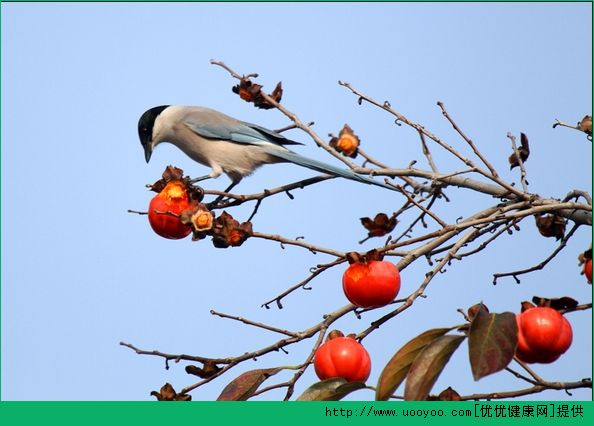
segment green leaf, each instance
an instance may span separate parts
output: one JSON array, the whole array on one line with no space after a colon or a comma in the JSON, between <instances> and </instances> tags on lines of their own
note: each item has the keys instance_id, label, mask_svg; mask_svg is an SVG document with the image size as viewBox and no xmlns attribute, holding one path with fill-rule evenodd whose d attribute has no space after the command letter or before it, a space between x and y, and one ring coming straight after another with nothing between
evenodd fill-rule
<instances>
[{"instance_id":1,"label":"green leaf","mask_svg":"<svg viewBox=\"0 0 594 426\"><path fill-rule=\"evenodd\" d=\"M404 399L408 401L413 400L426 400L433 386L447 363L454 352L467 336L449 335L439 337L429 344L423 350L415 359L407 375L404 395Z\"/></svg>"},{"instance_id":2,"label":"green leaf","mask_svg":"<svg viewBox=\"0 0 594 426\"><path fill-rule=\"evenodd\" d=\"M386 365L380 375L376 388L376 400L388 400L405 378L413 362L420 352L429 344L452 329L448 328L439 328L437 329L431 329L424 332L412 339L399 349Z\"/></svg>"},{"instance_id":3,"label":"green leaf","mask_svg":"<svg viewBox=\"0 0 594 426\"><path fill-rule=\"evenodd\" d=\"M244 401L250 398L256 391L260 385L268 378L282 370L282 368L271 368L267 369L261 369L253 370L243 373L227 385L217 399L219 401Z\"/></svg>"},{"instance_id":4,"label":"green leaf","mask_svg":"<svg viewBox=\"0 0 594 426\"><path fill-rule=\"evenodd\" d=\"M348 382L343 378L331 378L315 383L303 392L304 393L297 398L298 401L337 401L343 398L352 392L367 387L363 382Z\"/></svg>"},{"instance_id":5,"label":"green leaf","mask_svg":"<svg viewBox=\"0 0 594 426\"><path fill-rule=\"evenodd\" d=\"M504 369L511 361L514 355L517 343L517 327L515 314L510 312L506 312L499 314L493 313L489 313L484 309L480 309L471 323L469 334L469 357L473 376L476 381L488 375Z\"/></svg>"}]
</instances>

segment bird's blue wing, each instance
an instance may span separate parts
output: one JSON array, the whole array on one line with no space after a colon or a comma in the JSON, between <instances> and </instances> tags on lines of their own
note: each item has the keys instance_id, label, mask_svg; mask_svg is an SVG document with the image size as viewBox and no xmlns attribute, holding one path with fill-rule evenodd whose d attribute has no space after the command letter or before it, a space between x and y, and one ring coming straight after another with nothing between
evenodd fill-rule
<instances>
[{"instance_id":1,"label":"bird's blue wing","mask_svg":"<svg viewBox=\"0 0 594 426\"><path fill-rule=\"evenodd\" d=\"M185 124L193 131L199 135L206 138L216 140L224 140L239 143L257 145L293 145L301 143L288 139L281 135L271 130L249 123L240 121L214 110L203 108L196 108L184 118Z\"/></svg>"}]
</instances>

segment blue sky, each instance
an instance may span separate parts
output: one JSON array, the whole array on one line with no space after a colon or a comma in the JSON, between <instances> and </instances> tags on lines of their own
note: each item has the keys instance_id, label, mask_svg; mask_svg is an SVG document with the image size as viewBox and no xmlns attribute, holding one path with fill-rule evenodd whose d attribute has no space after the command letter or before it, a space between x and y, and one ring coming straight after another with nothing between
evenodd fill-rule
<instances>
[{"instance_id":1,"label":"blue sky","mask_svg":"<svg viewBox=\"0 0 594 426\"><path fill-rule=\"evenodd\" d=\"M404 167L416 158L425 167L416 135L370 105L358 106L356 98L336 83L343 79L378 100L388 99L397 110L462 150L467 149L435 106L440 100L506 179L518 182L518 173L508 171L509 131L530 136L532 152L527 166L531 192L561 199L569 190L592 188L591 146L579 132L551 127L555 118L574 123L592 110L591 3L457 4L310 4L179 3L175 4L2 4L2 396L5 400L145 400L166 381L178 389L193 382L179 363L166 370L161 359L139 356L117 344L124 340L143 348L216 357L238 355L275 342L279 336L209 315L210 308L293 330L303 330L346 303L340 287L341 267L322 274L309 292L297 292L284 301L285 308L265 310L259 305L307 276L309 268L331 258L253 238L239 249L217 250L207 241L166 241L152 233L145 217L128 214L127 209L146 210L151 195L143 185L154 182L169 163L196 177L208 171L169 145L159 145L147 166L136 133L137 120L144 110L160 104L204 105L270 128L281 128L289 122L280 112L256 110L229 90L236 82L222 69L209 64L209 59L220 59L240 73L259 72L258 82L270 90L281 79L285 90L282 103L324 136L348 123L362 139L364 150L394 167ZM456 311L483 300L493 311L518 311L519 303L536 295L548 297L570 296L584 303L591 301L591 288L580 275L575 257L591 243L591 228L581 228L564 251L546 269L524 277L520 286L508 279L492 286L491 273L528 267L541 261L557 246L554 240L541 238L529 219L518 235L502 239L478 255L455 264L430 284L424 299L364 341L374 361L370 383L374 383L387 359L404 343L425 329L458 324L463 320ZM295 193L295 200L277 196L265 202L253 222L257 231L280 234L345 251L367 251L381 242L372 240L360 247L357 243L365 234L357 218L395 210L402 204L379 189L335 179ZM591 311L570 314L575 336L573 347L556 364L536 368L545 379L571 381L592 376ZM515 389L526 385L504 373L473 382L464 342L436 384L437 392L450 385L463 394ZM311 340L289 348L289 354L274 354L243 365L192 394L195 400L215 399L228 381L248 369L300 363L309 351ZM236 191L251 193L313 175L310 171L289 164L265 167L241 183ZM451 202L438 210L448 222L494 201L449 188ZM419 286L428 267L420 260L402 272L402 296ZM347 317L335 325L345 332L361 331L384 310L361 318ZM307 143L298 152L329 162L335 162L301 133L291 130L290 137ZM434 148L435 158L443 170L460 170L460 166ZM317 379L310 368L299 382L296 395ZM254 206L246 205L229 212L245 221ZM570 399L564 392L549 392L533 398ZM229 181L224 176L206 185L223 190ZM591 400L591 391L577 390L572 398ZM358 399L372 399L372 392L359 391ZM283 394L270 392L269 399L280 399Z\"/></svg>"}]
</instances>

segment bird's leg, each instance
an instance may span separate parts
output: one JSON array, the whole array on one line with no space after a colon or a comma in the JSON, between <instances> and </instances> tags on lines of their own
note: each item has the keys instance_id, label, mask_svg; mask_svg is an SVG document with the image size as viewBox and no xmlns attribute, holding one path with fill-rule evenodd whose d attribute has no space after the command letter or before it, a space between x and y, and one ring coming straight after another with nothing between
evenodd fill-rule
<instances>
[{"instance_id":1,"label":"bird's leg","mask_svg":"<svg viewBox=\"0 0 594 426\"><path fill-rule=\"evenodd\" d=\"M210 203L207 204L207 206L210 210L213 206L215 206L221 201L222 201L225 196L226 195L220 195L214 200ZM233 188L241 181L239 180L233 180L229 186L222 192L227 193Z\"/></svg>"},{"instance_id":2,"label":"bird's leg","mask_svg":"<svg viewBox=\"0 0 594 426\"><path fill-rule=\"evenodd\" d=\"M227 193L239 183L239 181L232 181L232 182L223 192Z\"/></svg>"},{"instance_id":3,"label":"bird's leg","mask_svg":"<svg viewBox=\"0 0 594 426\"><path fill-rule=\"evenodd\" d=\"M198 177L190 180L189 183L193 184L198 182L212 178L212 176L208 175L203 175L205 176Z\"/></svg>"}]
</instances>

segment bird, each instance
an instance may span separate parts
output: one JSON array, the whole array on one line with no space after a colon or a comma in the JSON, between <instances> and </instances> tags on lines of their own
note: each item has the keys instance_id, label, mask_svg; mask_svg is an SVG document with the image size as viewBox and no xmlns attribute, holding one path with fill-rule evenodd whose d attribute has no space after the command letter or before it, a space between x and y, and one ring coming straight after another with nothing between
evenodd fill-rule
<instances>
[{"instance_id":1,"label":"bird","mask_svg":"<svg viewBox=\"0 0 594 426\"><path fill-rule=\"evenodd\" d=\"M219 177L224 172L229 178L232 184L223 192L228 192L245 177L264 164L291 163L326 174L393 190L393 187L349 170L321 162L301 155L291 150L287 146L304 144L287 138L276 132L257 125L242 121L210 108L197 106L160 105L149 109L142 114L138 123L139 138L143 148L146 162L150 161L154 149L160 143L167 142L176 146L194 161L211 168L211 172L207 175L196 178L193 182Z\"/></svg>"}]
</instances>

